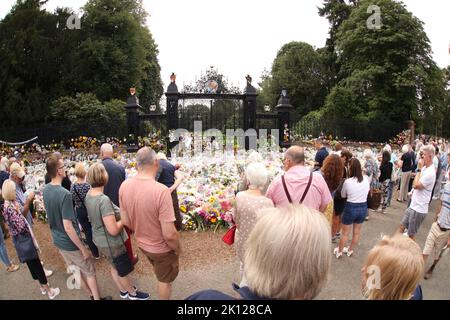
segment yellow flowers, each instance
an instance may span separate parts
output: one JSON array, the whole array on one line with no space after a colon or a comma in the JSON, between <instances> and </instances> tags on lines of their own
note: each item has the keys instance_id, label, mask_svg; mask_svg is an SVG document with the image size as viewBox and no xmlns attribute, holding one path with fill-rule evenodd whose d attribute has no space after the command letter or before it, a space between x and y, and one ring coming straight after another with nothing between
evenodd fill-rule
<instances>
[{"instance_id":1,"label":"yellow flowers","mask_svg":"<svg viewBox=\"0 0 450 320\"><path fill-rule=\"evenodd\" d=\"M186 213L187 211L186 206L184 205L182 205L180 206L180 210L182 213Z\"/></svg>"}]
</instances>

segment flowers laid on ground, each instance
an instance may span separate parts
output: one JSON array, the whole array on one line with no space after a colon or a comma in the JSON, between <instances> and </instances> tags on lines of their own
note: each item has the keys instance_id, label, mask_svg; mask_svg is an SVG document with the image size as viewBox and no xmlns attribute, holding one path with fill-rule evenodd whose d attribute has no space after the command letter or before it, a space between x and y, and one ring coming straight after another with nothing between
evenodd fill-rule
<instances>
[{"instance_id":1,"label":"flowers laid on ground","mask_svg":"<svg viewBox=\"0 0 450 320\"><path fill-rule=\"evenodd\" d=\"M178 188L179 207L183 217L184 230L200 231L211 230L215 231L221 228L227 229L231 224L237 186L242 177L242 173L247 164L249 153L242 150L223 153L205 153L191 157L190 155L172 159L172 163L181 165L180 170L186 178ZM47 219L41 195L44 184L45 164L41 163L28 166L27 171L26 186L27 190L35 191L36 195L35 206L38 219L45 221ZM283 149L279 152L273 151L266 147L275 142L270 140L270 144L263 145L261 153L269 173L270 181L283 172ZM114 157L126 170L127 178L132 177L137 174L135 154L120 151L120 148L118 152ZM384 145L367 144L360 142L354 142L343 145L352 151L354 156L363 162L363 149L373 147L375 152L379 152ZM77 149L78 153L70 162L70 168L78 161L83 161L87 169L93 163L98 161L96 154L92 150L83 150ZM311 166L314 162L314 158L316 151L314 145L315 140L312 136L304 137L302 144L305 152L306 165ZM156 133L148 138L140 139L140 142L157 150L161 145L161 141ZM87 137L81 137L73 143L98 143L98 141ZM339 141L337 137L322 136L326 143L333 145ZM72 181L74 181L73 170L69 168L68 172ZM108 139L115 145L120 141ZM405 133L400 136L405 138Z\"/></svg>"},{"instance_id":2,"label":"flowers laid on ground","mask_svg":"<svg viewBox=\"0 0 450 320\"><path fill-rule=\"evenodd\" d=\"M410 140L411 131L409 130L404 130L395 137L389 140L389 142L390 144L395 146L396 145L401 147L402 146L405 144L408 144Z\"/></svg>"}]
</instances>

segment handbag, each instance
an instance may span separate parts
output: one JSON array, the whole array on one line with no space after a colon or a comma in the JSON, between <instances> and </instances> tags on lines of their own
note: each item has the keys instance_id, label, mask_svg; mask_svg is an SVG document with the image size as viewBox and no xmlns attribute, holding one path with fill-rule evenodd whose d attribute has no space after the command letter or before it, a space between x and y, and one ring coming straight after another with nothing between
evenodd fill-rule
<instances>
[{"instance_id":1,"label":"handbag","mask_svg":"<svg viewBox=\"0 0 450 320\"><path fill-rule=\"evenodd\" d=\"M100 217L103 227L108 246L112 259L114 266L117 271L117 272L120 277L124 277L131 273L134 269L134 266L129 256L127 251L124 252L119 255L114 257L108 238L109 238L108 234L109 234L104 224L102 217ZM122 236L122 231L119 233L123 243L124 244L125 242ZM112 204L114 209L114 207L114 206L111 200L111 204Z\"/></svg>"},{"instance_id":2,"label":"handbag","mask_svg":"<svg viewBox=\"0 0 450 320\"><path fill-rule=\"evenodd\" d=\"M235 234L237 226L235 225L233 225L225 234L222 238L223 241L228 245L233 245L234 243L235 238Z\"/></svg>"},{"instance_id":3,"label":"handbag","mask_svg":"<svg viewBox=\"0 0 450 320\"><path fill-rule=\"evenodd\" d=\"M13 240L19 260L22 264L28 261L34 260L38 258L38 253L34 244L33 238L32 237L30 233L23 233L17 235L13 237Z\"/></svg>"},{"instance_id":4,"label":"handbag","mask_svg":"<svg viewBox=\"0 0 450 320\"><path fill-rule=\"evenodd\" d=\"M379 207L381 203L382 193L384 193L380 190L376 189L371 189L368 195L367 201L368 207L369 208L373 210L377 210Z\"/></svg>"},{"instance_id":5,"label":"handbag","mask_svg":"<svg viewBox=\"0 0 450 320\"><path fill-rule=\"evenodd\" d=\"M22 218L27 226L29 232L24 232L17 235L13 237L13 243L15 247L19 260L22 263L33 260L38 259L38 251L39 247L35 238L34 237L33 232L28 222L24 216L19 213Z\"/></svg>"}]
</instances>

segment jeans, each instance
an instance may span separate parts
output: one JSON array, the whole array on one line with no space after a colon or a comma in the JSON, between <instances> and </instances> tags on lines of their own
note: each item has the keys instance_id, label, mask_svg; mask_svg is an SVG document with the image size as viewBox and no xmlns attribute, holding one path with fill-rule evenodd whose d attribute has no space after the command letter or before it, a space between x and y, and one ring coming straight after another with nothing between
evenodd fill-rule
<instances>
[{"instance_id":1,"label":"jeans","mask_svg":"<svg viewBox=\"0 0 450 320\"><path fill-rule=\"evenodd\" d=\"M8 267L11 265L5 245L3 232L1 228L0 229L0 260Z\"/></svg>"},{"instance_id":2,"label":"jeans","mask_svg":"<svg viewBox=\"0 0 450 320\"><path fill-rule=\"evenodd\" d=\"M97 246L93 243L92 234L92 226L89 220L87 212L85 208L76 208L77 219L81 226L84 232L86 238L86 242L88 246L94 257L98 257L99 256L99 252Z\"/></svg>"},{"instance_id":3,"label":"jeans","mask_svg":"<svg viewBox=\"0 0 450 320\"><path fill-rule=\"evenodd\" d=\"M382 187L381 187L383 192L383 196L382 209L385 210L388 204L388 195L391 183L390 180L386 180L382 182Z\"/></svg>"},{"instance_id":4,"label":"jeans","mask_svg":"<svg viewBox=\"0 0 450 320\"><path fill-rule=\"evenodd\" d=\"M395 183L391 181L390 181L388 186L387 193L387 206L390 206L393 193Z\"/></svg>"}]
</instances>

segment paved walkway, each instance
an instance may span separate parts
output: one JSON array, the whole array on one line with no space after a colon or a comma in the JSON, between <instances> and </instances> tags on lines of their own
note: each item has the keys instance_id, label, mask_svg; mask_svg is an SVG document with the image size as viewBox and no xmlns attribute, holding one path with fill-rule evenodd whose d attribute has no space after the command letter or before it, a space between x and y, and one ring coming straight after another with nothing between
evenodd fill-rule
<instances>
[{"instance_id":1,"label":"paved walkway","mask_svg":"<svg viewBox=\"0 0 450 320\"><path fill-rule=\"evenodd\" d=\"M361 292L361 275L360 270L367 253L376 243L383 234L392 235L397 228L406 206L394 200L386 215L372 212L370 220L364 224L361 241L353 257L349 258L345 256L339 260L333 258L332 266L328 282L317 299L362 299ZM238 281L238 263L232 259L227 263L212 261L201 261L181 271L173 286L173 299L183 299L193 293L203 289L212 288L226 292L231 294L230 283ZM30 281L30 273L23 264L18 272L10 274L6 273L4 268L0 269L0 299L48 299L42 296L36 284ZM450 299L450 276L450 255L443 258L436 269L433 277L429 280L422 280L424 299ZM60 267L50 279L52 284L60 287L62 292L58 299L86 299L86 294L81 290L67 290L66 285L67 275ZM157 298L155 288L156 282L153 273L149 271L143 275L139 273L134 275L136 282L140 288L149 292L153 298ZM111 295L115 299L119 299L116 289L107 271L103 270L98 272L99 284L104 295ZM431 224L435 216L435 203L433 203L430 213L424 222L417 237L418 243L422 248ZM214 240L220 242L220 235L215 235ZM206 246L203 250L208 250ZM55 267L50 265L49 268Z\"/></svg>"}]
</instances>

